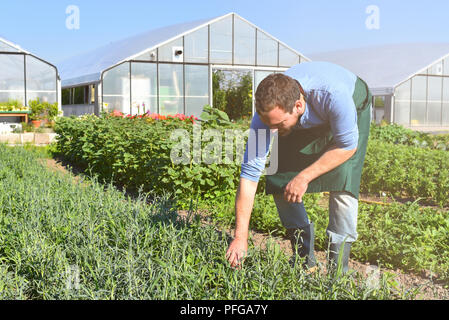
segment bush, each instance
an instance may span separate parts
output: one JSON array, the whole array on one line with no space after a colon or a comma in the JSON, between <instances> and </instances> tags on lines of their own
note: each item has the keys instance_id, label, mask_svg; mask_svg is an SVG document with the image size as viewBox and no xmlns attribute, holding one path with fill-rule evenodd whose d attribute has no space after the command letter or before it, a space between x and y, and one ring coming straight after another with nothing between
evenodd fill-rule
<instances>
[{"instance_id":1,"label":"bush","mask_svg":"<svg viewBox=\"0 0 449 320\"><path fill-rule=\"evenodd\" d=\"M58 153L82 169L89 170L98 175L103 181L112 181L118 186L123 187L130 191L136 191L140 189L158 194L169 192L181 199L195 197L208 198L233 193L238 183L240 164L236 161L229 163L217 163L207 164L199 162L195 155L197 146L192 140L194 136L194 127L191 121L183 121L179 119L154 120L149 117L131 119L111 116L100 117L92 116L86 116L79 118L61 118L56 121L55 131L58 135L56 149ZM171 157L172 149L180 149L181 145L190 150L190 154L182 153L187 156L185 162L178 164L173 163ZM218 125L212 121L201 126L201 130L204 134L206 129L217 129L222 130L236 128L231 126ZM214 149L214 141L201 141L201 150ZM181 130L181 140L171 139L171 135L176 130ZM216 152L218 157L224 160L225 150L224 146L221 151ZM187 137L183 144L182 137Z\"/></svg>"},{"instance_id":2,"label":"bush","mask_svg":"<svg viewBox=\"0 0 449 320\"><path fill-rule=\"evenodd\" d=\"M376 194L383 191L397 197L423 198L433 203L443 206L449 204L449 152L438 150L432 150L402 145L395 145L377 140L369 140L365 162L362 173L361 188L361 192L373 193Z\"/></svg>"},{"instance_id":3,"label":"bush","mask_svg":"<svg viewBox=\"0 0 449 320\"><path fill-rule=\"evenodd\" d=\"M43 102L38 98L34 100L30 100L29 105L31 111L30 118L32 120L41 120L46 119L49 121L54 121L56 117L60 114L60 112L58 108L58 103L51 104L48 102Z\"/></svg>"},{"instance_id":4,"label":"bush","mask_svg":"<svg viewBox=\"0 0 449 320\"><path fill-rule=\"evenodd\" d=\"M194 157L196 145L190 137L194 136L192 121L164 117L165 120L156 120L149 117L136 118L86 116L79 118L60 118L54 128L58 136L57 149L60 154L82 169L90 170L106 182L111 180L119 186L124 187L131 191L136 191L141 187L145 190L151 190L159 194L168 191L183 199L193 196L205 199L213 199L226 194L235 194L239 179L240 162L207 164L196 161L199 157ZM365 163L362 174L361 191L376 194L383 191L398 197L424 198L429 201L443 206L448 204L449 194L449 153L445 151L391 144L370 138ZM190 157L185 164L173 164L171 158L171 151L181 141L170 139L171 134L177 129L185 130L183 136L187 137L186 146L190 151ZM210 114L201 126L202 134L208 129L218 129L222 131L229 129L239 129L241 133L249 127L243 123L239 126L220 119L220 114ZM213 149L214 141L201 141L201 150ZM264 188L264 176L257 191L262 192ZM225 145L218 156L224 159Z\"/></svg>"}]
</instances>

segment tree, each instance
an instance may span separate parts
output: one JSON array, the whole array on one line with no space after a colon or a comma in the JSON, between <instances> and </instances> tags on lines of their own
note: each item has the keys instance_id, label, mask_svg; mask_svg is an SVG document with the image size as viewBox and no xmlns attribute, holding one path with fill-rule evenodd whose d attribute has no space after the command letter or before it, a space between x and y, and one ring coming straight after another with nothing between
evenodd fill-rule
<instances>
[{"instance_id":1,"label":"tree","mask_svg":"<svg viewBox=\"0 0 449 320\"><path fill-rule=\"evenodd\" d=\"M250 72L243 73L239 72L234 72L228 75L221 71L217 71L213 73L213 107L225 112L226 112L231 120L238 120L244 117L251 117L252 111L252 76Z\"/></svg>"}]
</instances>

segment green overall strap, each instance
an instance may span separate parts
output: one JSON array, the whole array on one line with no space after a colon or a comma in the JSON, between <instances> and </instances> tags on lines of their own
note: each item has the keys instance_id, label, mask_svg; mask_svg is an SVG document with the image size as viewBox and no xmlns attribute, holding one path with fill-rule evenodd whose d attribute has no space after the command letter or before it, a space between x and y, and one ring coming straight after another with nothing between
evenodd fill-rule
<instances>
[{"instance_id":1,"label":"green overall strap","mask_svg":"<svg viewBox=\"0 0 449 320\"><path fill-rule=\"evenodd\" d=\"M329 125L325 125L308 129L296 130L286 137L279 137L278 142L278 171L275 175L266 175L266 194L276 194L283 193L285 187L296 175L319 159L334 143L333 137ZM353 100L357 110L359 137L357 151L351 158L336 168L311 181L308 186L307 193L312 193L328 191L346 191L351 193L358 198L359 194L361 174L363 166L369 134L371 115L370 105L372 96L365 82L359 78L357 78L353 95Z\"/></svg>"}]
</instances>

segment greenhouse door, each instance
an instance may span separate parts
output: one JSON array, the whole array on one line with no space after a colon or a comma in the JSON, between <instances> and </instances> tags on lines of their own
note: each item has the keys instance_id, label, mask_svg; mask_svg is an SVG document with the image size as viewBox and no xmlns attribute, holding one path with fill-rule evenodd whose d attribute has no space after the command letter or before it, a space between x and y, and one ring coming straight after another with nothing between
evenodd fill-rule
<instances>
[{"instance_id":1,"label":"greenhouse door","mask_svg":"<svg viewBox=\"0 0 449 320\"><path fill-rule=\"evenodd\" d=\"M213 68L211 79L212 83L212 106L222 111L226 112L232 122L247 118L251 118L253 109L252 93L253 89L253 71L249 69L245 69L241 68L237 69L233 69Z\"/></svg>"},{"instance_id":2,"label":"greenhouse door","mask_svg":"<svg viewBox=\"0 0 449 320\"><path fill-rule=\"evenodd\" d=\"M231 120L238 121L242 119L251 118L255 111L255 90L264 78L273 73L280 72L284 72L286 68L268 69L260 70L246 67L226 66L212 66L211 69L210 81L211 81L210 103L213 107L226 112Z\"/></svg>"}]
</instances>

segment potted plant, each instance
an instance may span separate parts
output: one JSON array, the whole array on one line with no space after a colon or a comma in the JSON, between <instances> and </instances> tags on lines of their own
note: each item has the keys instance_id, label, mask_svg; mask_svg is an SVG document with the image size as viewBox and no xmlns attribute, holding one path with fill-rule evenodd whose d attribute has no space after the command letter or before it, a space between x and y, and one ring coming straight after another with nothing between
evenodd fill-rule
<instances>
[{"instance_id":1,"label":"potted plant","mask_svg":"<svg viewBox=\"0 0 449 320\"><path fill-rule=\"evenodd\" d=\"M32 123L35 128L39 128L41 126L44 112L44 106L41 102L39 98L35 99L37 100L31 100L29 103L30 110L31 112L29 117Z\"/></svg>"},{"instance_id":2,"label":"potted plant","mask_svg":"<svg viewBox=\"0 0 449 320\"><path fill-rule=\"evenodd\" d=\"M45 104L45 110L44 112L46 116L46 123L49 127L53 127L55 122L56 117L61 114L61 110L60 112L58 108L58 103L51 104L47 102Z\"/></svg>"}]
</instances>

